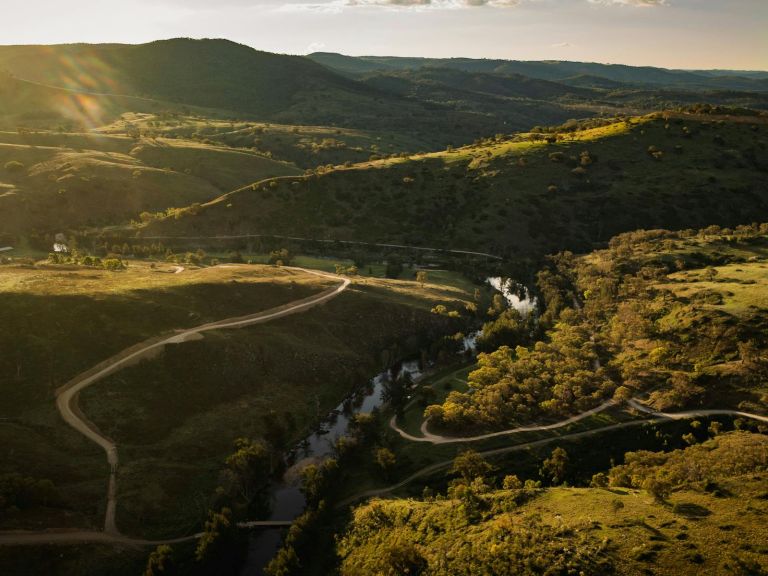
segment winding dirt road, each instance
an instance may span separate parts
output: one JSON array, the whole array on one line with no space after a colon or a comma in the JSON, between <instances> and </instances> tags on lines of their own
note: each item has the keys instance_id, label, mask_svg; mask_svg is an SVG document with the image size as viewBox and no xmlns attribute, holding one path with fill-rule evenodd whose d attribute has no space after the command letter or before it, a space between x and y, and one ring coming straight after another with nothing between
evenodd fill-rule
<instances>
[{"instance_id":1,"label":"winding dirt road","mask_svg":"<svg viewBox=\"0 0 768 576\"><path fill-rule=\"evenodd\" d=\"M434 444L462 443L479 441L501 436L511 435L519 433L553 430L564 427L601 412L612 406L618 405L615 400L610 400L598 406L568 419L550 424L520 427L475 436L455 437L450 437L432 434L428 430L429 419L424 420L420 429L422 436L414 436L401 429L397 424L395 415L390 419L389 426L403 438L414 442L428 442Z\"/></svg>"},{"instance_id":2,"label":"winding dirt road","mask_svg":"<svg viewBox=\"0 0 768 576\"><path fill-rule=\"evenodd\" d=\"M557 441L578 439L605 433L609 431L677 420L718 415L737 416L768 423L768 416L749 413L740 411L720 409L705 409L671 413L658 412L642 404L637 399L632 399L628 403L632 408L653 416L652 418L628 421L565 435L552 437L501 448L493 449L479 452L483 457L488 457L540 447ZM355 495L336 504L338 508L346 507L360 500L388 494L405 486L414 480L427 476L435 472L448 468L453 464L453 460L447 460L424 467L396 484L381 488L369 490ZM557 425L549 425L549 427L540 429L552 429L563 426ZM521 429L512 429L500 434L509 434ZM580 415L575 419L569 419L571 423L586 416Z\"/></svg>"},{"instance_id":3,"label":"winding dirt road","mask_svg":"<svg viewBox=\"0 0 768 576\"><path fill-rule=\"evenodd\" d=\"M78 408L78 396L81 391L110 375L144 358L149 357L169 344L178 344L199 337L205 331L238 328L263 323L307 310L327 302L342 293L350 284L350 280L333 274L300 268L288 267L285 268L343 282L315 295L264 311L244 316L226 319L201 325L197 327L176 331L173 335L151 339L131 347L113 356L87 371L76 376L56 391L56 405L64 421L104 450L110 467L106 512L103 532L88 531L34 532L0 532L0 545L60 542L65 543L100 541L139 545L151 545L195 539L198 535L164 541L150 541L123 536L117 528L116 520L118 452L116 444L97 429ZM243 527L274 526L274 521L254 521L238 524Z\"/></svg>"}]
</instances>

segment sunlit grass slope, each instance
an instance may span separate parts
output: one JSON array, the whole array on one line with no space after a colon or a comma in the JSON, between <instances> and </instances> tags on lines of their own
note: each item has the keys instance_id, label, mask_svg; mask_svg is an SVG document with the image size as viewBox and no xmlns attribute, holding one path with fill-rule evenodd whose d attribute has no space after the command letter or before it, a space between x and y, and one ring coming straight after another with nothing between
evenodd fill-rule
<instances>
[{"instance_id":1,"label":"sunlit grass slope","mask_svg":"<svg viewBox=\"0 0 768 576\"><path fill-rule=\"evenodd\" d=\"M717 223L731 225L768 217L768 171L768 126L761 117L744 122L683 116L666 119L646 117L556 137L548 144L543 136L496 140L439 153L370 162L303 177L266 181L224 196L183 217L160 220L139 231L143 235L279 234L481 250L515 257L544 254L561 249L586 250L620 232L638 228L687 228Z\"/></svg>"}]
</instances>

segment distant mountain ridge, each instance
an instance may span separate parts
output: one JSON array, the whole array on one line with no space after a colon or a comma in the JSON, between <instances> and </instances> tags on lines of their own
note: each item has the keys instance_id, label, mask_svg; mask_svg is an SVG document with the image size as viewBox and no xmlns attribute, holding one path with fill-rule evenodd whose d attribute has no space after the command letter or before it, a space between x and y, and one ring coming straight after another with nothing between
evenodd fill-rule
<instances>
[{"instance_id":1,"label":"distant mountain ridge","mask_svg":"<svg viewBox=\"0 0 768 576\"><path fill-rule=\"evenodd\" d=\"M498 127L505 124L511 129L523 129L537 123L558 123L574 116L573 111L554 105L541 107L532 117L530 111L517 117L512 109L503 122L489 114L457 109L452 103L433 100L426 101L350 78L302 56L290 56L263 52L227 40L178 38L137 45L108 44L98 45L76 44L52 46L0 46L0 69L19 79L53 88L100 95L142 97L179 105L207 108L228 116L303 125L335 126L405 132L443 146L452 143L464 143L497 131Z\"/></svg>"},{"instance_id":2,"label":"distant mountain ridge","mask_svg":"<svg viewBox=\"0 0 768 576\"><path fill-rule=\"evenodd\" d=\"M759 91L768 91L768 71L690 70L676 70L646 66L641 67L618 64L609 64L563 61L525 61L494 59L450 58L427 58L372 56L353 57L335 53L316 52L307 56L312 60L343 73L355 75L385 71L410 70L428 67L450 68L471 72L480 72L500 74L518 74L538 79L554 81L564 81L571 77L584 75L603 78L611 81L637 85L657 85L681 87Z\"/></svg>"}]
</instances>

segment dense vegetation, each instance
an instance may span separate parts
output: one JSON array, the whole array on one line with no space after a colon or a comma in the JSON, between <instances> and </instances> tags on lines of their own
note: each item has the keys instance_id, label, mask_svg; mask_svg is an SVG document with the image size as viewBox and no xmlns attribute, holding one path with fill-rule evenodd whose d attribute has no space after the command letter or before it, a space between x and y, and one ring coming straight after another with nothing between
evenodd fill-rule
<instances>
[{"instance_id":1,"label":"dense vegetation","mask_svg":"<svg viewBox=\"0 0 768 576\"><path fill-rule=\"evenodd\" d=\"M299 178L273 179L226 195L191 213L151 222L139 232L146 236L207 236L217 234L281 234L304 237L393 243L484 251L518 260L539 257L564 249L586 251L622 232L639 228L670 228L701 227L715 222L732 226L768 215L768 205L762 192L768 179L768 130L763 117L750 116L737 120L694 115L620 120L579 131L567 126L557 133L540 133L488 140L470 147L401 159L391 159L322 171Z\"/></svg>"},{"instance_id":2,"label":"dense vegetation","mask_svg":"<svg viewBox=\"0 0 768 576\"><path fill-rule=\"evenodd\" d=\"M467 428L503 428L522 421L559 418L583 411L614 395L619 401L647 391L655 408L665 410L716 404L760 411L768 398L765 384L768 310L763 294L767 287L768 225L754 225L729 230L713 226L697 232L639 231L615 237L608 248L577 259L568 252L553 258L551 267L539 273L539 289L547 306L540 325L550 331L531 347L505 347L479 357L477 370L469 374L468 392L452 392L442 405L431 406L426 413L436 425L463 431Z\"/></svg>"},{"instance_id":3,"label":"dense vegetation","mask_svg":"<svg viewBox=\"0 0 768 576\"><path fill-rule=\"evenodd\" d=\"M524 484L514 476L506 476L498 488L490 466L466 455L458 458L449 492L420 500L374 500L355 509L346 534L339 542L340 573L361 576L377 574L575 574L635 574L649 572L656 574L762 574L768 567L761 517L765 514L766 450L766 436L734 431L689 448L668 453L650 452L627 453L624 463L596 476L594 488L541 488L531 479ZM648 478L665 482L665 491Z\"/></svg>"}]
</instances>

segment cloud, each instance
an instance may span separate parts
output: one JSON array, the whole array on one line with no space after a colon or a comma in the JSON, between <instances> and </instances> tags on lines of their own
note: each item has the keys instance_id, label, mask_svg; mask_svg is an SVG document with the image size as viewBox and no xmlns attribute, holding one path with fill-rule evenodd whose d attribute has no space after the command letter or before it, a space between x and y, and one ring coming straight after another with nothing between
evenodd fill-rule
<instances>
[{"instance_id":1,"label":"cloud","mask_svg":"<svg viewBox=\"0 0 768 576\"><path fill-rule=\"evenodd\" d=\"M416 11L431 10L459 9L488 7L493 8L510 8L518 5L524 0L328 0L324 1L320 0L311 2L302 2L285 4L280 7L280 11L313 11L337 13L347 8L368 7L374 7L395 10L412 10Z\"/></svg>"},{"instance_id":2,"label":"cloud","mask_svg":"<svg viewBox=\"0 0 768 576\"><path fill-rule=\"evenodd\" d=\"M306 53L310 54L311 53L322 51L326 48L326 44L323 42L313 42L308 45L306 49Z\"/></svg>"},{"instance_id":3,"label":"cloud","mask_svg":"<svg viewBox=\"0 0 768 576\"><path fill-rule=\"evenodd\" d=\"M638 7L649 8L668 5L667 0L589 0L589 3L607 6L613 6L618 5Z\"/></svg>"},{"instance_id":4,"label":"cloud","mask_svg":"<svg viewBox=\"0 0 768 576\"><path fill-rule=\"evenodd\" d=\"M556 48L569 48L574 46L574 45L568 42L559 42L561 43L557 43L551 44L551 47Z\"/></svg>"}]
</instances>

